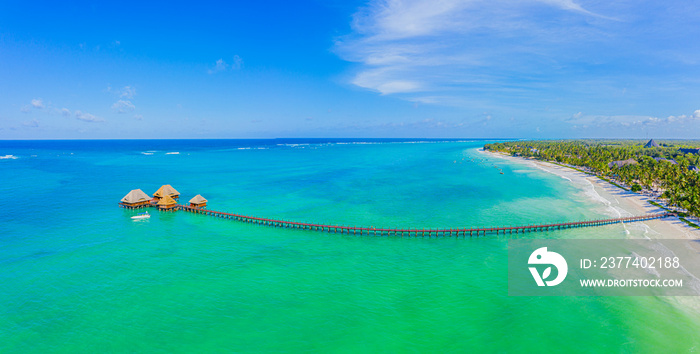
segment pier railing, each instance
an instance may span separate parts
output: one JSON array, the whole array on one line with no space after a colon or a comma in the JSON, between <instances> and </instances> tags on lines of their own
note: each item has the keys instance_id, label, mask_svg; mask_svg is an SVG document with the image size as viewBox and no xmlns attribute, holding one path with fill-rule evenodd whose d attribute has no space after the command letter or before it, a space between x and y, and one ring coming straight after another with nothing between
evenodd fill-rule
<instances>
[{"instance_id":1,"label":"pier railing","mask_svg":"<svg viewBox=\"0 0 700 354\"><path fill-rule=\"evenodd\" d=\"M529 225L484 228L414 229L408 228L402 229L330 225L280 220L235 214L181 205L176 207L185 211L264 226L347 234L358 235L415 236L443 236L447 237L456 236L482 236L488 234L496 234L538 232L575 228L607 225L621 223L644 221L669 217L676 214L668 212L618 218L582 221L562 223Z\"/></svg>"}]
</instances>

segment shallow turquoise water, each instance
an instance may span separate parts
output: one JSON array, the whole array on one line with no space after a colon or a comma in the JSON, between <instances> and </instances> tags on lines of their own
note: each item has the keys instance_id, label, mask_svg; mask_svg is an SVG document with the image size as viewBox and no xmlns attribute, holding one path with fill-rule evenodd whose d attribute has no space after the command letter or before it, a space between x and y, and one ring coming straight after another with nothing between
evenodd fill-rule
<instances>
[{"instance_id":1,"label":"shallow turquoise water","mask_svg":"<svg viewBox=\"0 0 700 354\"><path fill-rule=\"evenodd\" d=\"M604 217L602 209L568 181L521 164L514 164L476 152L484 141L363 144L291 141L173 141L113 142L81 142L0 143L0 155L12 154L19 158L0 160L0 203L13 206L0 213L0 352L174 351L179 352L227 350L247 352L272 351L356 352L361 351L532 351L545 349L561 351L697 351L700 346L700 321L660 298L600 297L525 298L507 297L507 238L412 238L351 236L261 227L185 213L153 213L149 220L134 222L129 217L137 212L117 208L118 200L135 187L152 194L161 184L173 184L185 201L198 193L208 198L211 209L303 221L373 226L448 227L522 224ZM553 238L625 237L619 225L521 236Z\"/></svg>"}]
</instances>

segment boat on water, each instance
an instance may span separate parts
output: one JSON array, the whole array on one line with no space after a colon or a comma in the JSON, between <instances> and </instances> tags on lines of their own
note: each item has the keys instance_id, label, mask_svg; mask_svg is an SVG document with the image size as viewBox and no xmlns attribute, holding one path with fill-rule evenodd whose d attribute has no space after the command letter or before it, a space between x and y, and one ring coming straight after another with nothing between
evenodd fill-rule
<instances>
[{"instance_id":1,"label":"boat on water","mask_svg":"<svg viewBox=\"0 0 700 354\"><path fill-rule=\"evenodd\" d=\"M131 219L137 220L141 219L145 219L150 218L150 215L147 211L143 213L139 213L138 215L134 216L131 217Z\"/></svg>"}]
</instances>

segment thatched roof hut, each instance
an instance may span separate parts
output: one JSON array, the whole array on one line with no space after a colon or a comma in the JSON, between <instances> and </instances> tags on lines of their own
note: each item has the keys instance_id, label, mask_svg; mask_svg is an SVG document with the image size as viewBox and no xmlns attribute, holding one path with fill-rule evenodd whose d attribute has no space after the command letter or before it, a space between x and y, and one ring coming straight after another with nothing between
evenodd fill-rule
<instances>
[{"instance_id":1,"label":"thatched roof hut","mask_svg":"<svg viewBox=\"0 0 700 354\"><path fill-rule=\"evenodd\" d=\"M168 196L175 199L179 198L180 193L176 190L170 185L168 184L169 185L164 185L159 188L154 194L154 198L155 197L159 199Z\"/></svg>"},{"instance_id":2,"label":"thatched roof hut","mask_svg":"<svg viewBox=\"0 0 700 354\"><path fill-rule=\"evenodd\" d=\"M151 199L152 198L140 189L135 189L137 190L132 190L125 196L121 199L121 205L129 207L136 207L146 205L148 205Z\"/></svg>"},{"instance_id":3,"label":"thatched roof hut","mask_svg":"<svg viewBox=\"0 0 700 354\"><path fill-rule=\"evenodd\" d=\"M700 154L700 148L679 148L678 151L683 154Z\"/></svg>"},{"instance_id":4,"label":"thatched roof hut","mask_svg":"<svg viewBox=\"0 0 700 354\"><path fill-rule=\"evenodd\" d=\"M654 159L658 162L666 162L670 163L674 165L677 165L677 162L673 159L667 159L658 157L654 157Z\"/></svg>"},{"instance_id":5,"label":"thatched roof hut","mask_svg":"<svg viewBox=\"0 0 700 354\"><path fill-rule=\"evenodd\" d=\"M207 202L207 201L205 198L198 194L189 201L191 207L205 207Z\"/></svg>"},{"instance_id":6,"label":"thatched roof hut","mask_svg":"<svg viewBox=\"0 0 700 354\"><path fill-rule=\"evenodd\" d=\"M652 139L651 138L644 146L644 148L660 147L660 145Z\"/></svg>"},{"instance_id":7,"label":"thatched roof hut","mask_svg":"<svg viewBox=\"0 0 700 354\"><path fill-rule=\"evenodd\" d=\"M168 195L166 195L160 199L157 204L158 208L161 209L170 209L176 206L177 204L175 200L171 197Z\"/></svg>"},{"instance_id":8,"label":"thatched roof hut","mask_svg":"<svg viewBox=\"0 0 700 354\"><path fill-rule=\"evenodd\" d=\"M616 167L620 168L627 165L636 165L637 163L637 161L631 158L630 159L624 160L614 161L608 164L608 167L613 168L611 167Z\"/></svg>"}]
</instances>

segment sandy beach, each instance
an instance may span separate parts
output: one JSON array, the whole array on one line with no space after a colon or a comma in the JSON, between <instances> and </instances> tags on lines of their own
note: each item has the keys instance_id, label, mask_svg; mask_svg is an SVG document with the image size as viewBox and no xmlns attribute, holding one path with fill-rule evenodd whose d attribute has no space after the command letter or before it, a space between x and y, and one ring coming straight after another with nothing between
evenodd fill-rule
<instances>
[{"instance_id":1,"label":"sandy beach","mask_svg":"<svg viewBox=\"0 0 700 354\"><path fill-rule=\"evenodd\" d=\"M649 203L652 199L645 195L624 190L594 176L569 168L546 162L511 156L494 152L484 151L485 153L517 163L526 164L556 175L568 180L584 190L588 196L604 206L608 215L612 218L641 215L651 213L661 213L666 211ZM700 240L700 229L692 228L677 217L670 217L662 219L658 219L626 225L626 227L641 227L645 228L644 236L650 239L687 239Z\"/></svg>"}]
</instances>

